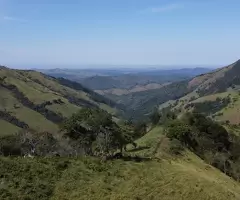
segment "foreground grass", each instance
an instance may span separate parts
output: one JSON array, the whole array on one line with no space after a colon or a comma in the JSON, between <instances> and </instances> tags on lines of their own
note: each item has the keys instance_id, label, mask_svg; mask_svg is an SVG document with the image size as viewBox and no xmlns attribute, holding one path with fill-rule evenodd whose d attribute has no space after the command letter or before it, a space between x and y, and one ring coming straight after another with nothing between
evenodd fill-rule
<instances>
[{"instance_id":1,"label":"foreground grass","mask_svg":"<svg viewBox=\"0 0 240 200\"><path fill-rule=\"evenodd\" d=\"M93 164L81 166L81 162L72 166L73 167L64 172L62 178L56 186L52 199L69 199L73 200L78 199L165 199L170 199L174 200L183 199L240 199L240 187L229 178L222 176L221 172L216 172L212 169L205 170L199 169L195 169L192 165L188 165L184 162L176 162L158 161L160 162L152 161L142 163L126 162L117 161L103 165L98 165L98 168Z\"/></svg>"},{"instance_id":2,"label":"foreground grass","mask_svg":"<svg viewBox=\"0 0 240 200\"><path fill-rule=\"evenodd\" d=\"M215 199L219 200L232 199L240 199L240 185L220 172L202 163L194 163L194 161L169 161L165 160L153 161L146 161L138 163L131 161L116 161L104 163L97 159L90 158L74 159L50 159L4 158L0 158L1 175L0 190L0 199L7 199L11 200L24 199L47 199L58 200L105 199L161 199L166 200L191 199Z\"/></svg>"},{"instance_id":3,"label":"foreground grass","mask_svg":"<svg viewBox=\"0 0 240 200\"><path fill-rule=\"evenodd\" d=\"M164 138L161 127L155 128L142 138L137 141L138 145L146 146L152 142L152 147L145 149L140 149L132 153L136 155L151 155L152 159L139 162L118 160L103 162L99 159L88 157L79 158L75 159L71 158L9 158L11 157L0 158L0 199L17 200L29 199L58 200L84 200L88 199L95 200L121 200L125 199L142 200L177 200L181 199L186 200L226 200L236 200L240 199L240 184L236 182L218 170L208 165L191 152L185 151L181 156L177 157L172 155L166 156L162 156L167 143Z\"/></svg>"}]
</instances>

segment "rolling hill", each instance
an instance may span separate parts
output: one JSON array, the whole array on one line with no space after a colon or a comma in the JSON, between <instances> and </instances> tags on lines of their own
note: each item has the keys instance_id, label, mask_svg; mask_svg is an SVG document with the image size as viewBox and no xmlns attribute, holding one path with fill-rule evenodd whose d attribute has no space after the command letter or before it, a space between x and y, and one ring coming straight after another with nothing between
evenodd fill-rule
<instances>
[{"instance_id":1,"label":"rolling hill","mask_svg":"<svg viewBox=\"0 0 240 200\"><path fill-rule=\"evenodd\" d=\"M54 78L32 70L14 70L2 66L0 69L0 122L1 127L0 135L7 134L11 134L20 130L28 128L40 131L58 132L58 124L62 122L67 117L68 117L83 107L99 107L115 115L117 112L118 105L112 101L88 89L77 83L61 78Z\"/></svg>"},{"instance_id":2,"label":"rolling hill","mask_svg":"<svg viewBox=\"0 0 240 200\"><path fill-rule=\"evenodd\" d=\"M160 85L164 83L169 82L178 81L193 77L197 75L205 73L212 70L209 68L199 68L201 67L194 68L190 68L174 69L166 70L155 68L151 68L151 66L147 66L143 68L118 68L117 69L115 65L115 69L106 69L102 68L96 69L48 69L50 70L36 69L36 70L55 77L61 77L65 78L81 83L82 85L98 92L102 92L103 90L107 90L110 94L112 89L127 90L131 90L127 92L130 93L132 88L134 93L135 89L140 89L142 85L144 90L153 89L158 87L150 85L155 84ZM144 87L149 84L150 86Z\"/></svg>"},{"instance_id":3,"label":"rolling hill","mask_svg":"<svg viewBox=\"0 0 240 200\"><path fill-rule=\"evenodd\" d=\"M219 69L210 73L205 74L196 77L189 81L187 88L191 92L174 101L170 100L160 105L160 109L170 106L172 109L181 113L187 112L193 110L210 116L217 120L237 125L240 123L240 100L240 59L238 61L228 66Z\"/></svg>"},{"instance_id":4,"label":"rolling hill","mask_svg":"<svg viewBox=\"0 0 240 200\"><path fill-rule=\"evenodd\" d=\"M181 112L180 108L182 109L188 104L193 103L197 103L197 98L202 98L198 101L205 99L209 99L209 98L214 100L213 96L206 97L210 95L214 95L216 100L218 96L231 96L230 100L228 107L226 106L227 100L221 103L221 109L214 109L214 112L210 114L215 114L220 115L215 118L217 118L225 120L229 119L231 123L237 124L240 122L237 116L239 105L238 99L240 80L240 60L228 66L223 67L208 73L199 75L195 77L180 81L171 83L163 86L156 89L146 90L119 95L114 95L107 92L104 93L106 97L110 98L116 102L124 105L130 109L130 112L125 115L133 118L146 118L156 107L162 108L170 106L179 112ZM214 103L211 107L217 107ZM216 112L224 113L222 115ZM200 104L197 106L200 107Z\"/></svg>"},{"instance_id":5,"label":"rolling hill","mask_svg":"<svg viewBox=\"0 0 240 200\"><path fill-rule=\"evenodd\" d=\"M87 78L76 80L85 86L91 89L96 91L103 90L109 90L109 92L113 89L128 89L131 94L131 89L133 89L133 92L137 89L143 86L144 90L149 90L157 88L150 84L158 84L158 87L168 82L174 82L179 81L193 77L200 74L205 73L210 71L210 69L200 68L195 68L193 69L182 69L162 70L158 70L158 69L147 71L123 74L115 76L99 76L99 75L91 77L85 77ZM145 85L149 85L150 87L144 87Z\"/></svg>"},{"instance_id":6,"label":"rolling hill","mask_svg":"<svg viewBox=\"0 0 240 200\"><path fill-rule=\"evenodd\" d=\"M116 159L104 160L99 157L83 156L75 157L52 157L36 156L32 158L24 157L0 157L0 199L41 199L45 200L54 199L58 200L79 199L114 199L118 200L131 199L139 200L143 199L152 200L156 199L171 200L186 199L207 200L211 199L222 200L228 199L235 200L240 199L240 187L239 182L214 167L212 163L202 160L199 154L195 153L182 144L174 142L166 133L166 128L158 125L136 140L136 149L128 143L127 150L123 152L123 157ZM53 133L58 131L58 125L64 119L83 107L99 107L115 115L123 108L122 103L129 106L127 112L131 113L131 107L136 109L135 117L140 113L147 113L156 105L162 107L170 107L180 114L197 108L209 115L214 114L218 117L228 116L215 114L226 108L235 110L239 104L238 79L231 75L239 69L239 61L231 65L213 72L199 76L189 80L169 84L157 89L132 93L132 97L137 98L129 100L127 95L120 95L125 98L116 103L75 82L62 78L54 78L35 71L28 71L14 70L3 67L0 70L0 118L1 134L11 134L25 128L29 128L39 131L49 131ZM222 79L234 80L234 84L229 80L227 85ZM220 83L225 84L220 91L218 87ZM220 150L215 156L224 155ZM200 103L213 102L205 106Z\"/></svg>"}]
</instances>

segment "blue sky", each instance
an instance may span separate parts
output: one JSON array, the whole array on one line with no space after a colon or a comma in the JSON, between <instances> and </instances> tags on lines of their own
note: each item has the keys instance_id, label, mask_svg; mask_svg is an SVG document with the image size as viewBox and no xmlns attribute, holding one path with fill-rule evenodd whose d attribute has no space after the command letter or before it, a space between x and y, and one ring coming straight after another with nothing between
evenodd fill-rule
<instances>
[{"instance_id":1,"label":"blue sky","mask_svg":"<svg viewBox=\"0 0 240 200\"><path fill-rule=\"evenodd\" d=\"M178 0L174 1L166 0L45 0L0 0L0 64L11 66L64 66L78 66L86 64L145 65L224 65L235 61L240 58L240 0Z\"/></svg>"}]
</instances>

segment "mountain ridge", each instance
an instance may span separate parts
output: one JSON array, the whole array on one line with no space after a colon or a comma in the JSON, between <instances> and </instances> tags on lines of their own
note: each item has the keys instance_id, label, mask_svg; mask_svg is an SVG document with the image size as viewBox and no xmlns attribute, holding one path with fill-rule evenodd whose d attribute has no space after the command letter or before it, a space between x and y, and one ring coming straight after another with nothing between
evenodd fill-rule
<instances>
[{"instance_id":1,"label":"mountain ridge","mask_svg":"<svg viewBox=\"0 0 240 200\"><path fill-rule=\"evenodd\" d=\"M239 60L229 65L204 74L201 74L195 77L180 81L177 81L160 88L151 90L132 93L128 94L118 95L114 95L106 93L105 95L118 103L124 104L126 107L130 108L136 112L132 114L129 112L128 116L138 117L139 116L146 116L152 112L158 105L165 107L170 101L176 102L178 100L190 101L191 98L197 98L211 94L226 92L229 90L234 90L237 92L238 85L240 85L240 62Z\"/></svg>"}]
</instances>

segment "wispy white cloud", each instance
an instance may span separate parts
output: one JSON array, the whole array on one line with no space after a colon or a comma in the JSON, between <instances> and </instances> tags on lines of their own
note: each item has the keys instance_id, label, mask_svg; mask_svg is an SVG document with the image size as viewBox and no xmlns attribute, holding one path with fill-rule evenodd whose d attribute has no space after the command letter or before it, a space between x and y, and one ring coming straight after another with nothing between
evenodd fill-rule
<instances>
[{"instance_id":1,"label":"wispy white cloud","mask_svg":"<svg viewBox=\"0 0 240 200\"><path fill-rule=\"evenodd\" d=\"M22 22L27 22L27 20L20 18L13 17L9 16L3 16L3 20L8 21Z\"/></svg>"},{"instance_id":2,"label":"wispy white cloud","mask_svg":"<svg viewBox=\"0 0 240 200\"><path fill-rule=\"evenodd\" d=\"M141 12L144 13L150 13L148 12L155 13L159 13L168 12L176 10L181 9L184 7L182 4L172 3L173 4L169 4L161 6L151 7L146 9Z\"/></svg>"},{"instance_id":3,"label":"wispy white cloud","mask_svg":"<svg viewBox=\"0 0 240 200\"><path fill-rule=\"evenodd\" d=\"M183 5L177 4L171 4L167 5L158 7L155 7L151 8L151 11L155 13L162 12L172 11L175 10L183 8Z\"/></svg>"}]
</instances>

